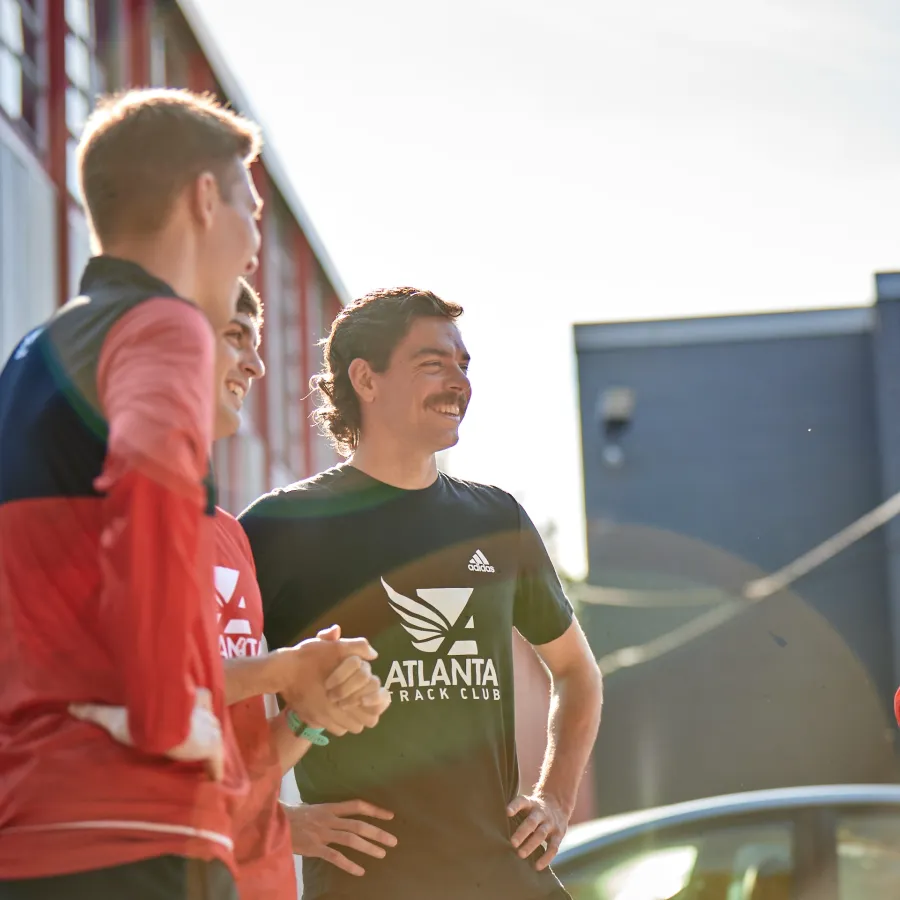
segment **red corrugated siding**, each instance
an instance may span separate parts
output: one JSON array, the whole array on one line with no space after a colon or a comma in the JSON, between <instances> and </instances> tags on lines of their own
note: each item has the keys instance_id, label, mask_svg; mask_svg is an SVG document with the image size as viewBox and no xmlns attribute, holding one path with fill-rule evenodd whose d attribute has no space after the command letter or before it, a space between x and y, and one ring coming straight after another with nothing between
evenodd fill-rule
<instances>
[{"instance_id":1,"label":"red corrugated siding","mask_svg":"<svg viewBox=\"0 0 900 900\"><path fill-rule=\"evenodd\" d=\"M269 436L268 393L266 378L262 378L253 386L257 395L255 404L256 416L255 426L258 433L263 440L265 451L265 475L264 482L267 487L271 486L272 461ZM265 235L265 220L272 195L272 187L267 173L261 162L253 166L253 177L258 192L264 204L262 229ZM263 240L259 256L259 267L253 279L265 307L266 299L265 258L265 240ZM268 367L269 357L265 335L261 345L261 358Z\"/></svg>"},{"instance_id":2,"label":"red corrugated siding","mask_svg":"<svg viewBox=\"0 0 900 900\"><path fill-rule=\"evenodd\" d=\"M310 286L315 273L315 262L310 246L298 227L295 231L296 262L299 291L299 344L300 348L301 384L308 380L311 360L310 343L313 338L310 333L309 323ZM303 470L300 474L303 478L312 475L314 466L313 436L310 427L303 427ZM302 417L303 422L307 424L311 401L307 391L303 390L300 408L296 413Z\"/></svg>"},{"instance_id":3,"label":"red corrugated siding","mask_svg":"<svg viewBox=\"0 0 900 900\"><path fill-rule=\"evenodd\" d=\"M128 76L130 84L137 86L149 85L150 79L150 5L148 0L127 0L123 5L123 39L127 41Z\"/></svg>"},{"instance_id":4,"label":"red corrugated siding","mask_svg":"<svg viewBox=\"0 0 900 900\"><path fill-rule=\"evenodd\" d=\"M66 94L67 82L65 52L66 31L65 8L62 2L52 2L47 5L47 24L48 87L47 94L48 149L47 168L57 191L56 222L58 249L58 302L60 306L69 300L69 243L67 169L66 162L67 127L66 118Z\"/></svg>"}]
</instances>

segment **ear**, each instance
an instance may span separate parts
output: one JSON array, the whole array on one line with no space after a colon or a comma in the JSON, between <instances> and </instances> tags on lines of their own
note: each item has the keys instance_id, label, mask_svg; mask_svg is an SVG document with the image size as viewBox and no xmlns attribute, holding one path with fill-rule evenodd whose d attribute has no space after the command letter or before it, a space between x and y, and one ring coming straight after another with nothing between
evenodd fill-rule
<instances>
[{"instance_id":1,"label":"ear","mask_svg":"<svg viewBox=\"0 0 900 900\"><path fill-rule=\"evenodd\" d=\"M198 225L204 230L210 230L218 207L222 203L218 182L214 174L208 171L200 174L191 184L189 191L190 208L193 216Z\"/></svg>"},{"instance_id":2,"label":"ear","mask_svg":"<svg viewBox=\"0 0 900 900\"><path fill-rule=\"evenodd\" d=\"M357 357L350 364L348 368L348 377L361 403L371 403L375 398L377 391L373 370L367 361Z\"/></svg>"}]
</instances>

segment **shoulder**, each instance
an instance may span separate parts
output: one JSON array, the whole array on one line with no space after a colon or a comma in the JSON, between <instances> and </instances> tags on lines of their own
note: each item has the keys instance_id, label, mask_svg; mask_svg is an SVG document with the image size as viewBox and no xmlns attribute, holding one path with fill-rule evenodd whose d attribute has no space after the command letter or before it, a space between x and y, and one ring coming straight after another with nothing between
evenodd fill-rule
<instances>
[{"instance_id":1,"label":"shoulder","mask_svg":"<svg viewBox=\"0 0 900 900\"><path fill-rule=\"evenodd\" d=\"M239 537L243 535L243 529L236 517L221 507L216 506L215 511L215 526L218 534Z\"/></svg>"},{"instance_id":2,"label":"shoulder","mask_svg":"<svg viewBox=\"0 0 900 900\"><path fill-rule=\"evenodd\" d=\"M243 511L238 517L239 525L246 525L248 521L266 519L285 519L302 518L306 510L314 508L346 494L350 488L346 470L340 466L335 466L311 477L274 490L261 496Z\"/></svg>"},{"instance_id":3,"label":"shoulder","mask_svg":"<svg viewBox=\"0 0 900 900\"><path fill-rule=\"evenodd\" d=\"M125 303L118 304L109 311L117 318L109 332L107 340L114 343L118 340L133 342L151 340L175 340L176 346L212 346L214 337L211 325L203 312L194 304L177 297L148 297L140 302L131 304Z\"/></svg>"},{"instance_id":4,"label":"shoulder","mask_svg":"<svg viewBox=\"0 0 900 900\"><path fill-rule=\"evenodd\" d=\"M198 307L178 298L149 298L128 308L124 303L115 308L117 317L107 330L100 319L101 343L98 376L101 384L124 368L140 377L163 378L176 392L184 388L185 372L199 372L211 367L215 348L214 334L208 319Z\"/></svg>"},{"instance_id":5,"label":"shoulder","mask_svg":"<svg viewBox=\"0 0 900 900\"><path fill-rule=\"evenodd\" d=\"M252 563L252 553L247 536L240 522L232 515L220 507L216 507L215 522L218 564L224 558L234 564L235 557L245 557Z\"/></svg>"},{"instance_id":6,"label":"shoulder","mask_svg":"<svg viewBox=\"0 0 900 900\"><path fill-rule=\"evenodd\" d=\"M458 501L518 517L520 513L521 507L516 499L512 494L498 486L461 479L443 473L439 474L445 492Z\"/></svg>"}]
</instances>

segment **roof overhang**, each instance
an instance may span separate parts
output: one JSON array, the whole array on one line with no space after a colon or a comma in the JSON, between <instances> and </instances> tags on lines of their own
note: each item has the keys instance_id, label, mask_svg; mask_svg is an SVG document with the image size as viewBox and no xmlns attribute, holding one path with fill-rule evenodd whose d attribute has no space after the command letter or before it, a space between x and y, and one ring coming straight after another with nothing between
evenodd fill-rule
<instances>
[{"instance_id":1,"label":"roof overhang","mask_svg":"<svg viewBox=\"0 0 900 900\"><path fill-rule=\"evenodd\" d=\"M782 339L835 336L872 332L875 320L875 306L859 306L799 311L711 317L586 324L575 324L575 344L577 352L612 349L625 349Z\"/></svg>"},{"instance_id":2,"label":"roof overhang","mask_svg":"<svg viewBox=\"0 0 900 900\"><path fill-rule=\"evenodd\" d=\"M300 226L311 248L342 304L346 305L350 301L350 296L334 264L293 186L287 171L270 146L265 144L261 159L269 175ZM205 19L195 0L178 0L178 4L207 59L215 75L233 106L242 113L258 122L266 133L265 126L254 113L246 94L226 61L225 56L214 39Z\"/></svg>"}]
</instances>

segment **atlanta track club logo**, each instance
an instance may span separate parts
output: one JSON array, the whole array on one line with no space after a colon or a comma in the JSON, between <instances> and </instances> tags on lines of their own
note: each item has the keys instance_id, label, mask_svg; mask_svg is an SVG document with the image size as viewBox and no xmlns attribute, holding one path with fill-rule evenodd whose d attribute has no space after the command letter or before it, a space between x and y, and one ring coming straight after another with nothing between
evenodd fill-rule
<instances>
[{"instance_id":1,"label":"atlanta track club logo","mask_svg":"<svg viewBox=\"0 0 900 900\"><path fill-rule=\"evenodd\" d=\"M413 645L418 650L429 653L437 653L449 646L448 656L478 656L477 642L464 632L474 628L474 617L470 615L465 619L463 615L473 592L474 588L452 588L420 589L416 591L418 600L407 597L395 590L382 578L382 584L388 596L390 607L400 616L402 626L411 637ZM457 625L462 619L466 624L461 628Z\"/></svg>"},{"instance_id":2,"label":"atlanta track club logo","mask_svg":"<svg viewBox=\"0 0 900 900\"><path fill-rule=\"evenodd\" d=\"M427 662L422 659L393 660L384 685L393 695L398 693L400 702L458 700L469 701L499 701L502 696L494 659L478 657L479 649L473 634L475 619L469 608L474 588L416 589L416 598L407 597L394 589L382 577L381 582L387 595L390 607L398 616L402 627L410 637L413 647L421 652L435 655Z\"/></svg>"},{"instance_id":3,"label":"atlanta track club logo","mask_svg":"<svg viewBox=\"0 0 900 900\"><path fill-rule=\"evenodd\" d=\"M227 658L254 656L260 653L259 641L252 636L251 622L239 612L227 621L219 636L220 655ZM239 577L238 570L216 565L214 572L216 599L219 610L217 614L217 623L221 623L224 614L234 609L246 610L246 602L244 597L240 597L236 606L232 606Z\"/></svg>"}]
</instances>

